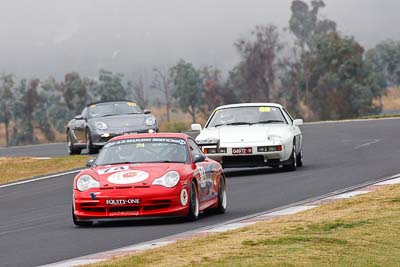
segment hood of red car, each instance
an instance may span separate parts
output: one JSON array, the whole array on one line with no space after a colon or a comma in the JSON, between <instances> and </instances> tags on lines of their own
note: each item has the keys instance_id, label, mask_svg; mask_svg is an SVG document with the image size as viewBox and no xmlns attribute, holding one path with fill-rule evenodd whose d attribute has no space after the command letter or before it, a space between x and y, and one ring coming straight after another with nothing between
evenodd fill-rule
<instances>
[{"instance_id":1,"label":"hood of red car","mask_svg":"<svg viewBox=\"0 0 400 267\"><path fill-rule=\"evenodd\" d=\"M98 179L100 182L101 186L120 185L118 186L129 185L150 185L155 178L159 178L169 171L173 170L178 171L181 164L150 163L152 164L130 164L112 165L98 166L93 170L97 175Z\"/></svg>"}]
</instances>

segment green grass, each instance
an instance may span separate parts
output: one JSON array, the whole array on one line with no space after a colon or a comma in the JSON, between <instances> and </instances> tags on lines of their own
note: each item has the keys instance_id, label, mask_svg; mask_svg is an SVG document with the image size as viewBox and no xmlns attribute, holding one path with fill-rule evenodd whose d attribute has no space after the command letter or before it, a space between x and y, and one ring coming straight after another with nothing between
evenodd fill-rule
<instances>
[{"instance_id":1,"label":"green grass","mask_svg":"<svg viewBox=\"0 0 400 267\"><path fill-rule=\"evenodd\" d=\"M76 156L69 156L59 157L48 159L39 159L27 157L0 157L0 184L18 181L21 180L36 176L40 176L49 174L71 170L73 169L84 168L86 162L89 157L82 155L78 155Z\"/></svg>"},{"instance_id":2,"label":"green grass","mask_svg":"<svg viewBox=\"0 0 400 267\"><path fill-rule=\"evenodd\" d=\"M92 265L91 266L227 266L394 266L400 266L400 208L399 203L400 185L384 187L374 192L323 206L291 216L277 218L233 231L185 240L181 240L171 245L123 257L117 257L109 261Z\"/></svg>"}]
</instances>

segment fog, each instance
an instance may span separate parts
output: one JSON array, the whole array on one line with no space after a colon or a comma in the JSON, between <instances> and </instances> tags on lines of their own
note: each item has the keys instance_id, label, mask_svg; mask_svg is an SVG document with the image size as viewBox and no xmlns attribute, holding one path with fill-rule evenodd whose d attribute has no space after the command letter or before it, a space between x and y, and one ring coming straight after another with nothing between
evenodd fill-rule
<instances>
[{"instance_id":1,"label":"fog","mask_svg":"<svg viewBox=\"0 0 400 267\"><path fill-rule=\"evenodd\" d=\"M154 65L168 67L175 63L181 58L192 62L197 66L212 65L228 71L238 60L233 44L239 37L246 37L254 25L272 23L282 29L288 26L291 0L118 0L1 0L0 23L0 72L12 73L25 78L38 77L44 78L51 75L60 78L64 74L71 71L77 71L85 75L94 76L100 68L131 74L148 70ZM325 0L327 7L322 10L322 15L337 22L339 30L348 35L353 35L365 47L370 48L385 39L400 39L399 17L400 1L396 0Z\"/></svg>"}]
</instances>

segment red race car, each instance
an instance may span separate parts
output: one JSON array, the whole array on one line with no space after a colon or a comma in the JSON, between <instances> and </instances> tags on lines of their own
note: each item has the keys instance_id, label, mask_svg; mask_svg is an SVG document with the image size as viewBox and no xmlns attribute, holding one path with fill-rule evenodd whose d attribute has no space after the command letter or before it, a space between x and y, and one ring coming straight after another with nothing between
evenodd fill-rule
<instances>
[{"instance_id":1,"label":"red race car","mask_svg":"<svg viewBox=\"0 0 400 267\"><path fill-rule=\"evenodd\" d=\"M88 160L87 169L82 171L75 177L73 185L73 203L72 214L74 224L80 226L89 226L95 221L123 220L138 218L185 217L190 220L197 220L200 212L209 209L213 209L219 213L224 213L227 206L226 181L221 165L205 156L192 138L184 134L159 133L151 134L135 134L119 136L112 139L105 145L96 159Z\"/></svg>"}]
</instances>

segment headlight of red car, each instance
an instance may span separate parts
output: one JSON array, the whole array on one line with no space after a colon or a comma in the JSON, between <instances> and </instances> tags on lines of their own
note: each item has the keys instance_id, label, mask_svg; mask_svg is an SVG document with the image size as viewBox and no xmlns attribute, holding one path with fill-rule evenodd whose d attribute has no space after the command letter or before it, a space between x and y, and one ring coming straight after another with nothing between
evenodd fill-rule
<instances>
[{"instance_id":1,"label":"headlight of red car","mask_svg":"<svg viewBox=\"0 0 400 267\"><path fill-rule=\"evenodd\" d=\"M180 176L178 172L174 171L169 171L161 177L154 180L152 184L153 185L159 185L170 188L176 186L180 179Z\"/></svg>"},{"instance_id":2,"label":"headlight of red car","mask_svg":"<svg viewBox=\"0 0 400 267\"><path fill-rule=\"evenodd\" d=\"M100 187L100 183L92 177L89 175L83 175L78 178L76 183L77 187L78 190L82 192L87 190L91 188L98 188Z\"/></svg>"}]
</instances>

